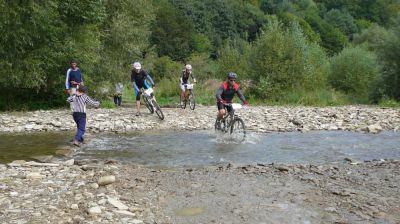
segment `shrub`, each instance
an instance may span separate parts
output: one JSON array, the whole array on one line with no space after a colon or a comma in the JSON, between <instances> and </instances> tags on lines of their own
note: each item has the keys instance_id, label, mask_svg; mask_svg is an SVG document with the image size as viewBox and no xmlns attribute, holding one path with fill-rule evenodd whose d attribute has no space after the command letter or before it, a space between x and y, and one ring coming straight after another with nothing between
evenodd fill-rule
<instances>
[{"instance_id":1,"label":"shrub","mask_svg":"<svg viewBox=\"0 0 400 224\"><path fill-rule=\"evenodd\" d=\"M331 58L331 67L328 79L329 84L334 88L354 97L354 100L359 103L366 103L372 90L373 83L377 81L379 73L379 67L376 58L374 54L360 47L353 47L349 48L346 48L339 54Z\"/></svg>"}]
</instances>

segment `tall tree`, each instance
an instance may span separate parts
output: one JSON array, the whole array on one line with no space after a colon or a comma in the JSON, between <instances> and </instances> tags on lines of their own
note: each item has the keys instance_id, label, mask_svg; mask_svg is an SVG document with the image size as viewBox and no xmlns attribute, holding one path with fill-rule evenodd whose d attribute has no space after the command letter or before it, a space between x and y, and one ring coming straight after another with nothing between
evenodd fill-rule
<instances>
[{"instance_id":1,"label":"tall tree","mask_svg":"<svg viewBox=\"0 0 400 224\"><path fill-rule=\"evenodd\" d=\"M174 60L178 60L183 61L190 56L193 47L191 44L192 38L194 34L194 30L193 26L189 20L181 14L177 12L173 6L167 2L163 1L160 5L158 11L157 9L156 17L152 30L151 39L152 43L156 45L157 52L159 56L168 56Z\"/></svg>"}]
</instances>

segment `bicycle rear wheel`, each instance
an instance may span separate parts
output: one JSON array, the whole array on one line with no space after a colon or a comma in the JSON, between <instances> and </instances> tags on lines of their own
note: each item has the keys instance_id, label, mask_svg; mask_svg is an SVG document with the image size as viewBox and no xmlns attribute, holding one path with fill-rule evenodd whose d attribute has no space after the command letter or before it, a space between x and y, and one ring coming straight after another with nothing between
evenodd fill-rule
<instances>
[{"instance_id":1,"label":"bicycle rear wheel","mask_svg":"<svg viewBox=\"0 0 400 224\"><path fill-rule=\"evenodd\" d=\"M154 109L150 103L148 98L145 96L143 96L144 102L145 102L145 106L147 107L151 114L155 113L154 112Z\"/></svg>"},{"instance_id":2,"label":"bicycle rear wheel","mask_svg":"<svg viewBox=\"0 0 400 224\"><path fill-rule=\"evenodd\" d=\"M232 124L230 128L230 133L232 136L234 138L240 141L241 141L245 140L246 134L245 126L244 121L240 118L235 118L232 122Z\"/></svg>"},{"instance_id":3,"label":"bicycle rear wheel","mask_svg":"<svg viewBox=\"0 0 400 224\"><path fill-rule=\"evenodd\" d=\"M155 111L158 116L162 121L164 118L163 111L162 113L161 109L156 101L153 99L152 102L154 106Z\"/></svg>"},{"instance_id":4,"label":"bicycle rear wheel","mask_svg":"<svg viewBox=\"0 0 400 224\"><path fill-rule=\"evenodd\" d=\"M195 102L195 98L193 93L192 92L189 96L189 100L188 98L190 109L194 110L196 105Z\"/></svg>"}]
</instances>

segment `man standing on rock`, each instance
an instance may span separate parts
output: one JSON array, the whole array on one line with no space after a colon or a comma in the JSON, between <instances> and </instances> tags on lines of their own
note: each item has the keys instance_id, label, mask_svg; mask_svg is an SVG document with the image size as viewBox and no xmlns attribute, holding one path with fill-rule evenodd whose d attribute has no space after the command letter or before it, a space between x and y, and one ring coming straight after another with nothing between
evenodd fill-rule
<instances>
[{"instance_id":1,"label":"man standing on rock","mask_svg":"<svg viewBox=\"0 0 400 224\"><path fill-rule=\"evenodd\" d=\"M74 60L73 59L70 63L70 67L67 71L66 75L66 79L65 84L66 90L70 95L74 95L76 93L76 89L77 89L79 85L83 85L83 77L80 70L77 66L77 62Z\"/></svg>"}]
</instances>

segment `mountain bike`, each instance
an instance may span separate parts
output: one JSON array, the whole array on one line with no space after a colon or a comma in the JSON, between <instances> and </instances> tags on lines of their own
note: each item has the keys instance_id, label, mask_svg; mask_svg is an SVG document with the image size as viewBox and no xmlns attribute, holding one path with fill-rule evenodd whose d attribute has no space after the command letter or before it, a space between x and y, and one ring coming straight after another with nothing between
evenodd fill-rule
<instances>
[{"instance_id":1,"label":"mountain bike","mask_svg":"<svg viewBox=\"0 0 400 224\"><path fill-rule=\"evenodd\" d=\"M153 115L154 111L162 121L164 118L163 112L155 99L154 94L153 95L154 90L151 88L147 88L149 89L144 90L142 95L146 106Z\"/></svg>"},{"instance_id":2,"label":"mountain bike","mask_svg":"<svg viewBox=\"0 0 400 224\"><path fill-rule=\"evenodd\" d=\"M189 103L190 109L194 110L195 108L195 98L193 92L194 84L184 84L185 90L184 97L183 101L181 98L181 108L184 109L186 108L187 101Z\"/></svg>"},{"instance_id":3,"label":"mountain bike","mask_svg":"<svg viewBox=\"0 0 400 224\"><path fill-rule=\"evenodd\" d=\"M218 131L231 134L232 136L233 137L241 141L245 139L246 135L245 124L243 120L236 114L235 115L235 111L243 108L241 104L237 104L233 103L235 104L225 104L226 107L231 107L231 111L229 113L227 112L225 116L218 122L216 118L215 125L215 130Z\"/></svg>"}]
</instances>

